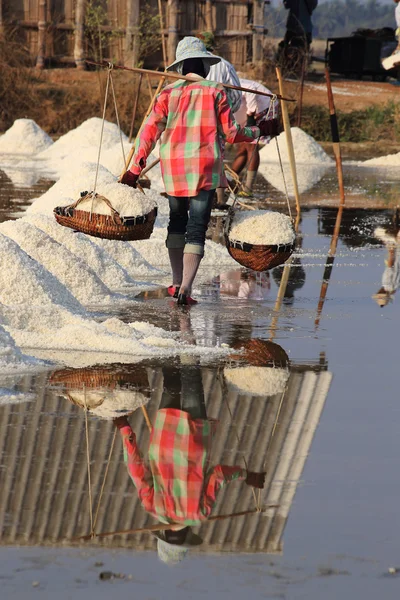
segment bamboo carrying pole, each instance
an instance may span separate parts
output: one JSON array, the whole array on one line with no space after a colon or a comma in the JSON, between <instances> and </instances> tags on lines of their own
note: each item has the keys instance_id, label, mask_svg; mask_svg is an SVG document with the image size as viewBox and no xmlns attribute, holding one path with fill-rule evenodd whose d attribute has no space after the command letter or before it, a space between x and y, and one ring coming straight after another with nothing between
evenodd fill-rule
<instances>
[{"instance_id":1,"label":"bamboo carrying pole","mask_svg":"<svg viewBox=\"0 0 400 600\"><path fill-rule=\"evenodd\" d=\"M182 75L178 73L174 72L159 71L139 68L130 68L113 64L114 69L126 70L130 72L147 74L165 79L183 80L191 82L197 82L198 78L191 77ZM221 84L224 88L238 90L272 98L275 97L280 100L284 100L286 102L295 102L296 100L291 98L287 98L282 96L250 89L245 87L228 84ZM86 63L91 65L100 66L104 68L109 68L109 63L86 60Z\"/></svg>"},{"instance_id":2,"label":"bamboo carrying pole","mask_svg":"<svg viewBox=\"0 0 400 600\"><path fill-rule=\"evenodd\" d=\"M92 534L77 537L70 540L71 542L86 541L95 538L101 538L116 535L122 535L148 532L149 533L156 531L162 531L170 529L178 524L159 524L142 528L122 530L117 531L100 533L92 535ZM256 514L262 512L258 509L254 509L225 515L219 515L208 518L204 523L238 517L252 514ZM274 508L279 508L279 504L272 504L262 508L262 511Z\"/></svg>"},{"instance_id":3,"label":"bamboo carrying pole","mask_svg":"<svg viewBox=\"0 0 400 600\"><path fill-rule=\"evenodd\" d=\"M291 131L290 121L286 104L287 100L283 96L284 91L283 88L283 80L281 70L278 66L276 72L279 85L280 96L277 97L281 99L282 116L288 148L288 152L295 196L297 213L300 214L300 199L299 195L297 177L293 143Z\"/></svg>"},{"instance_id":4,"label":"bamboo carrying pole","mask_svg":"<svg viewBox=\"0 0 400 600\"><path fill-rule=\"evenodd\" d=\"M345 194L340 143L340 139L332 89L329 70L327 68L325 71L331 127L332 142L335 156L340 196L340 201L334 229L327 258L321 286L320 295L317 310L317 314L314 325L316 330L318 328L324 304L326 297L331 276L338 243L340 229L345 203Z\"/></svg>"}]
</instances>

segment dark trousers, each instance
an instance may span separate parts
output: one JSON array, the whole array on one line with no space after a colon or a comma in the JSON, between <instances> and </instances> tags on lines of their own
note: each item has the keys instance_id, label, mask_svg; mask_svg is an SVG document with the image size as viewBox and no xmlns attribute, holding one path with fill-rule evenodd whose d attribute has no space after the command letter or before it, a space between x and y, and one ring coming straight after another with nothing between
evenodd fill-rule
<instances>
[{"instance_id":1,"label":"dark trousers","mask_svg":"<svg viewBox=\"0 0 400 600\"><path fill-rule=\"evenodd\" d=\"M163 367L164 387L160 405L160 409L165 408L175 408L183 411L189 413L192 418L197 419L207 419L201 371L200 367L184 365L180 367Z\"/></svg>"}]
</instances>

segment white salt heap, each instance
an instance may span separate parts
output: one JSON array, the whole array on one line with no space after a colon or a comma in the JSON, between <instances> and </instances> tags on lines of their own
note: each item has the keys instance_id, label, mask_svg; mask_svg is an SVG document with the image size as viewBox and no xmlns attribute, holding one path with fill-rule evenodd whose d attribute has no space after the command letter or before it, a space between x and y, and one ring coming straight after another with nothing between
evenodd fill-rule
<instances>
[{"instance_id":1,"label":"white salt heap","mask_svg":"<svg viewBox=\"0 0 400 600\"><path fill-rule=\"evenodd\" d=\"M121 416L130 414L142 406L148 404L149 398L139 391L126 389L100 389L89 390L84 391L77 389L68 390L68 394L74 402L83 408L87 406L90 413L106 420L110 420Z\"/></svg>"},{"instance_id":2,"label":"white salt heap","mask_svg":"<svg viewBox=\"0 0 400 600\"><path fill-rule=\"evenodd\" d=\"M256 396L271 396L283 392L290 374L288 369L267 367L256 367L250 366L248 367L224 368L224 375L228 388L241 394Z\"/></svg>"},{"instance_id":3,"label":"white salt heap","mask_svg":"<svg viewBox=\"0 0 400 600\"><path fill-rule=\"evenodd\" d=\"M360 166L373 167L400 167L400 151L399 153L373 158L360 163L359 162Z\"/></svg>"},{"instance_id":4,"label":"white salt heap","mask_svg":"<svg viewBox=\"0 0 400 600\"><path fill-rule=\"evenodd\" d=\"M14 221L7 221L0 224L0 232L12 239L32 258L39 262L71 292L77 300L84 304L109 304L114 300L110 291L89 267L83 258L79 258L38 228L22 219Z\"/></svg>"},{"instance_id":5,"label":"white salt heap","mask_svg":"<svg viewBox=\"0 0 400 600\"><path fill-rule=\"evenodd\" d=\"M157 204L156 199L159 195L151 190L145 190L145 194L139 190L115 181L111 183L104 183L100 180L96 187L96 192L109 200L114 209L118 211L121 216L142 216L147 214L154 209ZM91 198L80 203L77 209L89 212L91 211L98 214L110 215L110 209L104 201L96 197L92 202Z\"/></svg>"},{"instance_id":6,"label":"white salt heap","mask_svg":"<svg viewBox=\"0 0 400 600\"><path fill-rule=\"evenodd\" d=\"M291 219L287 216L277 212L269 211L256 210L254 211L248 211L236 212L229 233L229 240L236 241L257 245L275 245L292 244L296 238Z\"/></svg>"},{"instance_id":7,"label":"white salt heap","mask_svg":"<svg viewBox=\"0 0 400 600\"><path fill-rule=\"evenodd\" d=\"M335 162L330 158L312 136L310 136L298 127L293 127L291 130L296 163L317 164L324 164L329 165ZM272 142L260 150L260 157L261 165L268 162L279 162L279 155L276 147L276 143ZM289 163L289 156L285 132L282 132L276 139L278 143L282 162Z\"/></svg>"},{"instance_id":8,"label":"white salt heap","mask_svg":"<svg viewBox=\"0 0 400 600\"><path fill-rule=\"evenodd\" d=\"M79 158L81 151L86 148L95 148L98 152L102 125L102 118L94 117L85 121L81 125L62 136L49 148L40 154L40 158L44 158L52 160L62 158L71 157L75 154L75 158ZM105 120L104 127L102 145L102 149L108 149L115 146L120 143L120 131L117 125L116 125ZM127 142L127 136L122 133L123 142Z\"/></svg>"},{"instance_id":9,"label":"white salt heap","mask_svg":"<svg viewBox=\"0 0 400 600\"><path fill-rule=\"evenodd\" d=\"M40 153L54 144L52 140L32 119L19 119L14 122L11 128L7 130L5 134L0 137L0 153L19 154L28 154L31 156Z\"/></svg>"}]
</instances>

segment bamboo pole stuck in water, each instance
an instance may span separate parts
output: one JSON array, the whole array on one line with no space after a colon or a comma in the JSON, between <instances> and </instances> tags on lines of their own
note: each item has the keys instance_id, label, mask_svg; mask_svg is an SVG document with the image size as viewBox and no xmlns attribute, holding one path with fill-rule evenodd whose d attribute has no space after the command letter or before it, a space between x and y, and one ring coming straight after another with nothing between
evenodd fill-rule
<instances>
[{"instance_id":1,"label":"bamboo pole stuck in water","mask_svg":"<svg viewBox=\"0 0 400 600\"><path fill-rule=\"evenodd\" d=\"M314 323L316 331L318 329L326 297L331 276L338 243L340 229L345 203L345 195L339 132L330 77L329 69L326 68L325 71L330 117L333 148L335 156L340 196L340 201L334 229L326 262L322 281L319 300L317 310L317 315Z\"/></svg>"},{"instance_id":2,"label":"bamboo pole stuck in water","mask_svg":"<svg viewBox=\"0 0 400 600\"><path fill-rule=\"evenodd\" d=\"M124 70L136 73L140 73L147 74L165 79L182 80L192 82L197 82L199 78L190 77L174 72L159 71L139 68L130 68L113 64L114 69ZM252 90L248 88L224 83L225 84L219 84L225 88L237 90L272 98L275 97L286 102L295 102L296 100L292 98L285 98L278 94L278 95L267 93L256 90ZM86 60L87 64L108 68L110 63Z\"/></svg>"},{"instance_id":3,"label":"bamboo pole stuck in water","mask_svg":"<svg viewBox=\"0 0 400 600\"><path fill-rule=\"evenodd\" d=\"M286 103L287 100L284 98L283 81L281 70L278 66L276 70L279 86L280 96L277 97L281 99L282 116L288 149L288 152L295 196L297 213L300 214L300 201L297 178L295 158L291 130L290 121Z\"/></svg>"}]
</instances>

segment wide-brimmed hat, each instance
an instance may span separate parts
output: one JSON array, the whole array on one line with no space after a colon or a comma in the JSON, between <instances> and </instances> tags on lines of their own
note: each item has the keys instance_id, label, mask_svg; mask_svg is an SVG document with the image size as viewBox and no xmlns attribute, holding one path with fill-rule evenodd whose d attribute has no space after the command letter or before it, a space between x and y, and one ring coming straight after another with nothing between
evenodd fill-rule
<instances>
[{"instance_id":1,"label":"wide-brimmed hat","mask_svg":"<svg viewBox=\"0 0 400 600\"><path fill-rule=\"evenodd\" d=\"M182 63L184 60L192 58L200 58L207 61L209 65L217 64L221 59L218 57L210 54L201 40L193 36L187 36L178 43L176 51L176 60L165 69L168 71L175 70L178 64Z\"/></svg>"},{"instance_id":2,"label":"wide-brimmed hat","mask_svg":"<svg viewBox=\"0 0 400 600\"><path fill-rule=\"evenodd\" d=\"M379 292L371 296L381 308L393 301L393 299L390 294L386 292L382 292L378 291Z\"/></svg>"},{"instance_id":3,"label":"wide-brimmed hat","mask_svg":"<svg viewBox=\"0 0 400 600\"><path fill-rule=\"evenodd\" d=\"M153 532L153 534L157 539L157 550L159 559L163 562L171 566L179 563L184 559L187 554L189 549L194 546L200 545L204 542L202 538L192 532L191 528L188 528L188 531L185 540L183 544L174 544L166 541L165 536L165 531Z\"/></svg>"}]
</instances>

